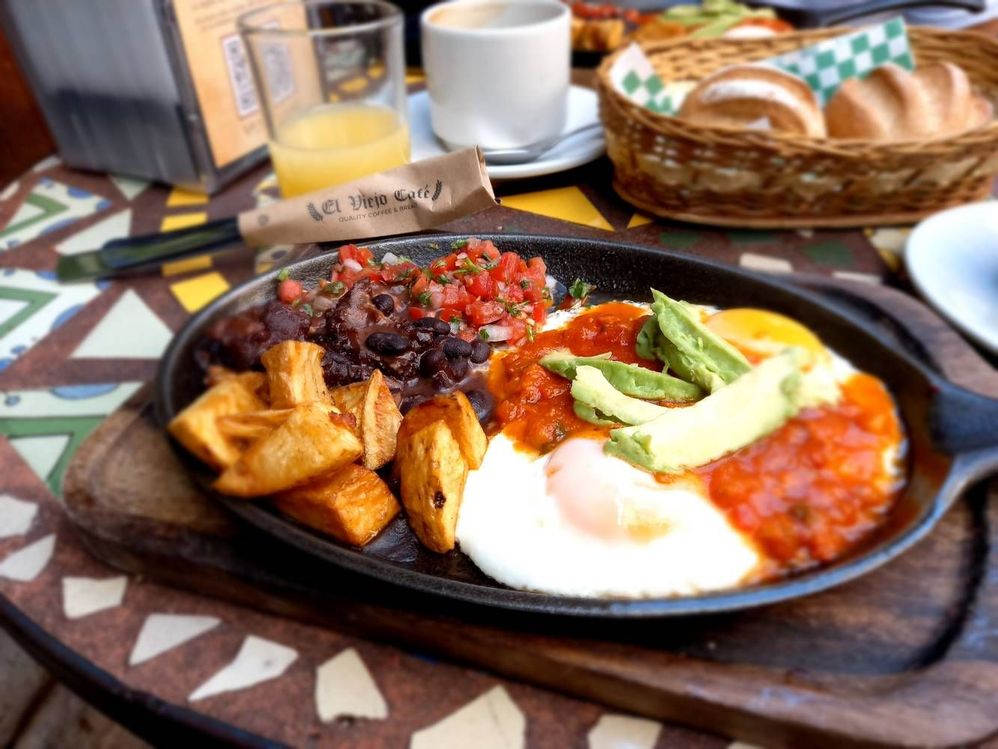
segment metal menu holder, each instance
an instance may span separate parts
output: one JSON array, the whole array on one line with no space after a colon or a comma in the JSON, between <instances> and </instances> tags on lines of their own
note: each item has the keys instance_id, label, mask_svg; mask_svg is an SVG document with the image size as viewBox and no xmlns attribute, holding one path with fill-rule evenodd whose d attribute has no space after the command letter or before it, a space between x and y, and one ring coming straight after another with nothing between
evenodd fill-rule
<instances>
[{"instance_id":1,"label":"metal menu holder","mask_svg":"<svg viewBox=\"0 0 998 749\"><path fill-rule=\"evenodd\" d=\"M105 171L170 183L198 191L213 192L266 157L266 132L245 52L235 27L238 15L265 4L265 0L0 0L0 18L58 145L60 156L69 167Z\"/></svg>"}]
</instances>

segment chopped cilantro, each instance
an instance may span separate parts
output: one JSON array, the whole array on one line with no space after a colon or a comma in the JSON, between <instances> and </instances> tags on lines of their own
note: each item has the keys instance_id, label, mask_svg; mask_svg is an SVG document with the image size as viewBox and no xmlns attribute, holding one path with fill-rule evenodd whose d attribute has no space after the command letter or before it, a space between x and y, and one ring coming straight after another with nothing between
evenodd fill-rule
<instances>
[{"instance_id":1,"label":"chopped cilantro","mask_svg":"<svg viewBox=\"0 0 998 749\"><path fill-rule=\"evenodd\" d=\"M589 296L596 287L582 280L577 278L571 285L569 288L569 295L575 299L582 300Z\"/></svg>"},{"instance_id":2,"label":"chopped cilantro","mask_svg":"<svg viewBox=\"0 0 998 749\"><path fill-rule=\"evenodd\" d=\"M535 328L533 324L528 324L526 328L526 335L528 342L533 342L535 338L536 333Z\"/></svg>"},{"instance_id":3,"label":"chopped cilantro","mask_svg":"<svg viewBox=\"0 0 998 749\"><path fill-rule=\"evenodd\" d=\"M520 280L520 285L521 289L526 290L532 287L532 283L529 279L525 278Z\"/></svg>"},{"instance_id":4,"label":"chopped cilantro","mask_svg":"<svg viewBox=\"0 0 998 749\"><path fill-rule=\"evenodd\" d=\"M489 336L488 331L487 331L483 328L479 330L478 335L482 340L487 341L489 340Z\"/></svg>"},{"instance_id":5,"label":"chopped cilantro","mask_svg":"<svg viewBox=\"0 0 998 749\"><path fill-rule=\"evenodd\" d=\"M454 281L445 275L441 274L441 275L436 276L432 279L442 285L447 285L453 283Z\"/></svg>"},{"instance_id":6,"label":"chopped cilantro","mask_svg":"<svg viewBox=\"0 0 998 749\"><path fill-rule=\"evenodd\" d=\"M286 268L282 268L279 272L277 276L277 281L286 281L289 277L289 270Z\"/></svg>"},{"instance_id":7,"label":"chopped cilantro","mask_svg":"<svg viewBox=\"0 0 998 749\"><path fill-rule=\"evenodd\" d=\"M417 301L420 305L425 306L429 306L431 299L431 295L429 291L425 291L417 295Z\"/></svg>"},{"instance_id":8,"label":"chopped cilantro","mask_svg":"<svg viewBox=\"0 0 998 749\"><path fill-rule=\"evenodd\" d=\"M460 239L452 241L450 246L452 250L457 250L465 247L468 243L468 239Z\"/></svg>"},{"instance_id":9,"label":"chopped cilantro","mask_svg":"<svg viewBox=\"0 0 998 749\"><path fill-rule=\"evenodd\" d=\"M477 265L469 258L464 258L461 267L455 270L455 274L479 274L483 269Z\"/></svg>"},{"instance_id":10,"label":"chopped cilantro","mask_svg":"<svg viewBox=\"0 0 998 749\"><path fill-rule=\"evenodd\" d=\"M326 296L339 296L343 294L345 290L345 284L340 281L335 281L326 284L320 289L320 293Z\"/></svg>"},{"instance_id":11,"label":"chopped cilantro","mask_svg":"<svg viewBox=\"0 0 998 749\"><path fill-rule=\"evenodd\" d=\"M308 315L313 317L314 313L314 308L308 303L300 304L300 309Z\"/></svg>"}]
</instances>

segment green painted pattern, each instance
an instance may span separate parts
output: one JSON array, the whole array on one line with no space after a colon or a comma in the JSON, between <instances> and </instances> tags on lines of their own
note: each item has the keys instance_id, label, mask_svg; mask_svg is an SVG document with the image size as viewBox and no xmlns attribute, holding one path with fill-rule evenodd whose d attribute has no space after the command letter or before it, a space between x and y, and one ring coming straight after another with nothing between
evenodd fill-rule
<instances>
[{"instance_id":1,"label":"green painted pattern","mask_svg":"<svg viewBox=\"0 0 998 749\"><path fill-rule=\"evenodd\" d=\"M47 476L42 477L56 497L60 497L63 478L70 459L85 438L104 420L105 416L56 416L37 418L0 418L0 433L13 441L25 437L69 436L69 440L60 456Z\"/></svg>"},{"instance_id":2,"label":"green painted pattern","mask_svg":"<svg viewBox=\"0 0 998 749\"><path fill-rule=\"evenodd\" d=\"M664 245L670 248L681 249L686 249L693 246L703 238L702 234L697 232L685 231L669 231L661 233L659 237L659 242Z\"/></svg>"},{"instance_id":3,"label":"green painted pattern","mask_svg":"<svg viewBox=\"0 0 998 749\"><path fill-rule=\"evenodd\" d=\"M25 302L26 306L2 322L0 322L0 338L5 336L58 296L55 293L8 287L0 287L0 299Z\"/></svg>"},{"instance_id":4,"label":"green painted pattern","mask_svg":"<svg viewBox=\"0 0 998 749\"><path fill-rule=\"evenodd\" d=\"M26 197L25 202L40 209L41 213L29 218L7 226L0 233L0 240L6 237L38 223L49 219L67 210L68 206L54 199L33 192Z\"/></svg>"},{"instance_id":5,"label":"green painted pattern","mask_svg":"<svg viewBox=\"0 0 998 749\"><path fill-rule=\"evenodd\" d=\"M802 252L813 261L818 264L843 269L855 267L855 259L851 250L846 244L837 240L818 243L802 248Z\"/></svg>"}]
</instances>

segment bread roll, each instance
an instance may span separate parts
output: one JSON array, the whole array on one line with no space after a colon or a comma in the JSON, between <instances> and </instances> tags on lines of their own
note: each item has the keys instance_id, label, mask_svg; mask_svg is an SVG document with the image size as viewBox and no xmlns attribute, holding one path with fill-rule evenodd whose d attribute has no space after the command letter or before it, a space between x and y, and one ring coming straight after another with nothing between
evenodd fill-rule
<instances>
[{"instance_id":1,"label":"bread roll","mask_svg":"<svg viewBox=\"0 0 998 749\"><path fill-rule=\"evenodd\" d=\"M914 74L889 62L876 69L865 79L852 79L845 81L826 106L825 115L828 133L831 137L880 140L906 140L953 134L977 127L989 121L993 117L992 107L983 97L975 93L969 79L960 67L950 63L939 63L921 66Z\"/></svg>"},{"instance_id":2,"label":"bread roll","mask_svg":"<svg viewBox=\"0 0 998 749\"><path fill-rule=\"evenodd\" d=\"M686 97L678 116L691 122L713 126L760 129L816 137L825 137L825 121L815 95L803 80L774 68L762 65L738 65L724 69L701 81Z\"/></svg>"}]
</instances>

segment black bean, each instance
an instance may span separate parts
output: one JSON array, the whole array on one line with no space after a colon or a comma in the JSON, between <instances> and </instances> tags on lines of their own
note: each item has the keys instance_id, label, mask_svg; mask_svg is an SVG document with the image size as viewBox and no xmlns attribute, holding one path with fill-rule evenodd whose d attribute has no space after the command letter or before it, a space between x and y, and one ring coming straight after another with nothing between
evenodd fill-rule
<instances>
[{"instance_id":1,"label":"black bean","mask_svg":"<svg viewBox=\"0 0 998 749\"><path fill-rule=\"evenodd\" d=\"M469 390L466 395L478 418L481 423L485 423L491 415L493 408L493 400L489 394L481 390Z\"/></svg>"},{"instance_id":2,"label":"black bean","mask_svg":"<svg viewBox=\"0 0 998 749\"><path fill-rule=\"evenodd\" d=\"M466 358L470 356L472 352L472 347L470 343L457 337L450 336L442 340L441 350L449 359L462 358Z\"/></svg>"},{"instance_id":3,"label":"black bean","mask_svg":"<svg viewBox=\"0 0 998 749\"><path fill-rule=\"evenodd\" d=\"M420 359L420 369L424 376L431 377L444 369L447 364L447 359L444 353L437 349L432 349L425 352Z\"/></svg>"},{"instance_id":4,"label":"black bean","mask_svg":"<svg viewBox=\"0 0 998 749\"><path fill-rule=\"evenodd\" d=\"M478 339L471 344L471 349L470 358L473 363L483 363L489 358L491 351L491 346L486 342L484 340Z\"/></svg>"},{"instance_id":5,"label":"black bean","mask_svg":"<svg viewBox=\"0 0 998 749\"><path fill-rule=\"evenodd\" d=\"M469 364L467 358L457 358L449 360L447 367L448 374L456 381L463 379L467 375L469 368Z\"/></svg>"},{"instance_id":6,"label":"black bean","mask_svg":"<svg viewBox=\"0 0 998 749\"><path fill-rule=\"evenodd\" d=\"M372 298L372 304L384 315L389 316L393 313L395 309L393 296L387 294L380 294Z\"/></svg>"},{"instance_id":7,"label":"black bean","mask_svg":"<svg viewBox=\"0 0 998 749\"><path fill-rule=\"evenodd\" d=\"M409 346L408 340L404 337L396 333L386 332L376 332L368 335L365 341L366 347L375 353L388 356L396 356L406 351Z\"/></svg>"},{"instance_id":8,"label":"black bean","mask_svg":"<svg viewBox=\"0 0 998 749\"><path fill-rule=\"evenodd\" d=\"M446 322L438 318L430 317L425 317L414 321L413 326L420 328L427 328L438 334L443 335L451 333L451 326Z\"/></svg>"}]
</instances>

